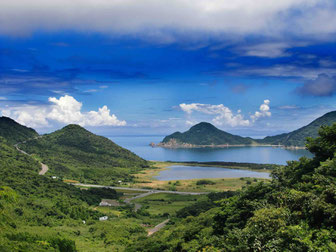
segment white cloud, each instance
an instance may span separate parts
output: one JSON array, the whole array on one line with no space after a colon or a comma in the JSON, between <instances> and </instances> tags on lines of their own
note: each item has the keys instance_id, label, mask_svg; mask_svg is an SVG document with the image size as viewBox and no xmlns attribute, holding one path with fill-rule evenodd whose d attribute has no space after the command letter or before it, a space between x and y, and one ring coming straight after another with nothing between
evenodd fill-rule
<instances>
[{"instance_id":1,"label":"white cloud","mask_svg":"<svg viewBox=\"0 0 336 252\"><path fill-rule=\"evenodd\" d=\"M269 106L270 100L266 99L262 105L260 105L259 111L256 111L251 117L252 122L254 122L258 119L262 117L270 117L271 115L270 108Z\"/></svg>"},{"instance_id":2,"label":"white cloud","mask_svg":"<svg viewBox=\"0 0 336 252\"><path fill-rule=\"evenodd\" d=\"M333 0L283 0L279 1L261 0L237 0L233 1L213 0L141 0L59 0L55 1L37 0L13 0L0 2L0 34L23 35L38 30L56 31L64 29L70 30L139 35L140 31L149 34L150 39L157 37L169 42L175 41L166 31L171 30L184 32L189 31L198 31L218 33L251 34L261 34L265 36L279 36L286 33L304 34L316 36L316 34L330 34L336 31L336 18Z\"/></svg>"},{"instance_id":3,"label":"white cloud","mask_svg":"<svg viewBox=\"0 0 336 252\"><path fill-rule=\"evenodd\" d=\"M0 109L2 115L10 117L22 124L32 127L37 127L37 128L50 126L50 123L55 122L65 124L70 124L72 123L84 126L125 126L127 121L119 120L114 114L110 114L110 111L106 105L96 111L82 112L82 103L77 101L74 97L66 95L59 98L51 97L47 100L52 104L43 106L31 105L25 105L13 107L5 107L4 109Z\"/></svg>"},{"instance_id":4,"label":"white cloud","mask_svg":"<svg viewBox=\"0 0 336 252\"><path fill-rule=\"evenodd\" d=\"M49 123L48 122L46 116L48 112L46 107L44 106L26 105L21 105L19 106L12 107L7 106L3 109L0 109L2 115L5 116L9 117L26 126L39 128L42 127L47 127Z\"/></svg>"},{"instance_id":5,"label":"white cloud","mask_svg":"<svg viewBox=\"0 0 336 252\"><path fill-rule=\"evenodd\" d=\"M241 67L237 72L232 71L230 74L235 75L251 75L271 77L278 77L303 78L309 80L317 78L322 72L330 76L336 76L336 68L332 67L326 67L328 68L320 67L304 67L292 64L288 64L286 65L274 65L269 67L265 66L259 67L249 67L245 68ZM223 75L227 75L229 72L216 72L213 74Z\"/></svg>"},{"instance_id":6,"label":"white cloud","mask_svg":"<svg viewBox=\"0 0 336 252\"><path fill-rule=\"evenodd\" d=\"M286 57L290 56L292 55L285 50L292 47L290 44L282 42L275 42L273 43L262 43L260 44L243 47L238 49L239 52L246 56L250 56L261 57L269 58Z\"/></svg>"},{"instance_id":7,"label":"white cloud","mask_svg":"<svg viewBox=\"0 0 336 252\"><path fill-rule=\"evenodd\" d=\"M301 108L295 105L284 105L277 108L280 108L278 109L285 110L291 110L297 109Z\"/></svg>"},{"instance_id":8,"label":"white cloud","mask_svg":"<svg viewBox=\"0 0 336 252\"><path fill-rule=\"evenodd\" d=\"M183 103L179 105L180 109L186 113L190 117L193 112L196 112L208 115L212 115L216 116L211 121L216 125L221 126L225 125L233 127L240 126L249 126L255 122L258 119L262 117L267 117L271 116L270 108L269 106L270 100L264 100L264 103L260 106L259 111L256 111L249 119L245 119L243 115L241 114L241 110L238 110L236 114L233 113L231 109L221 104L216 105L208 104L195 103L187 104ZM194 124L195 121L189 118L186 122L188 124Z\"/></svg>"},{"instance_id":9,"label":"white cloud","mask_svg":"<svg viewBox=\"0 0 336 252\"><path fill-rule=\"evenodd\" d=\"M219 125L229 125L233 127L236 126L247 126L249 125L249 121L244 119L242 115L238 112L235 116L233 113L228 107L226 107L222 104L217 105L205 104L196 103L188 104L183 103L179 105L182 110L183 111L190 115L193 111L198 112L210 115L217 115L212 120L214 124ZM192 122L192 120L188 120L187 122Z\"/></svg>"}]
</instances>

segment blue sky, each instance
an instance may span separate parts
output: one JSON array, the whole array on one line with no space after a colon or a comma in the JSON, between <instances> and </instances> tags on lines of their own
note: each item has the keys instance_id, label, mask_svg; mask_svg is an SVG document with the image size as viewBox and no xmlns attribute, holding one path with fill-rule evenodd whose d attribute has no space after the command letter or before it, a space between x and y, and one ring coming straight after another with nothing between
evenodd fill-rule
<instances>
[{"instance_id":1,"label":"blue sky","mask_svg":"<svg viewBox=\"0 0 336 252\"><path fill-rule=\"evenodd\" d=\"M335 34L336 30L336 3L330 0L284 0L277 3L266 0L209 1L197 0L163 1L146 0L142 1L126 0L72 1L13 0L9 3L0 3L0 109L1 114L12 118L43 133L52 131L70 123L78 123L95 132L106 135L167 134L178 130L183 131L199 121L208 121L229 132L246 136L259 137L291 131L336 108L335 100L336 52Z\"/></svg>"}]
</instances>

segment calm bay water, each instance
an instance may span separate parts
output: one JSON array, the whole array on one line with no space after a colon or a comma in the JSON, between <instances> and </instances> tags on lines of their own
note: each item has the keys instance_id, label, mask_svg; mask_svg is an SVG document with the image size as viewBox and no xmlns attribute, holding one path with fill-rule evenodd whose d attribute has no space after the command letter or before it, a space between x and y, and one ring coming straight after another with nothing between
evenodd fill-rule
<instances>
[{"instance_id":1,"label":"calm bay water","mask_svg":"<svg viewBox=\"0 0 336 252\"><path fill-rule=\"evenodd\" d=\"M212 178L238 178L242 177L265 178L269 178L269 173L263 172L257 172L245 170L232 169L217 167L207 167L193 166L173 165L175 166L170 166L167 170L161 171L159 175L154 178L164 181L175 180L195 179Z\"/></svg>"},{"instance_id":2,"label":"calm bay water","mask_svg":"<svg viewBox=\"0 0 336 252\"><path fill-rule=\"evenodd\" d=\"M152 142L157 143L161 141L164 136L111 136L110 139L121 146L130 150L141 157L147 160L168 161L215 161L238 162L261 163L286 164L286 161L291 160L297 160L303 156L312 157L312 154L306 150L290 150L278 148L266 147L240 147L218 148L206 148L184 149L175 149L153 148L148 144Z\"/></svg>"}]
</instances>

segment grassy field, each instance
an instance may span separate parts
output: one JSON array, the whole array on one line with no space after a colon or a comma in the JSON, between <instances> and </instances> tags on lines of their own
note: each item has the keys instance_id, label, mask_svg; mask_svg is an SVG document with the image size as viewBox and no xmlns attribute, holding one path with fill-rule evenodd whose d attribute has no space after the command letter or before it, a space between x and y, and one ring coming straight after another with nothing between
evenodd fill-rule
<instances>
[{"instance_id":1,"label":"grassy field","mask_svg":"<svg viewBox=\"0 0 336 252\"><path fill-rule=\"evenodd\" d=\"M179 210L187 206L192 204L196 201L206 197L205 195L182 195L162 193L156 193L143 198L140 198L133 201L134 203L138 203L142 205L145 210L151 215L160 215L162 216L167 215L172 216Z\"/></svg>"},{"instance_id":2,"label":"grassy field","mask_svg":"<svg viewBox=\"0 0 336 252\"><path fill-rule=\"evenodd\" d=\"M202 185L197 185L197 182L202 179L196 179L173 181L160 181L153 178L158 175L162 171L173 165L183 165L183 163L161 162L152 162L152 168L141 171L141 173L135 174L135 182L132 186L136 188L143 188L152 189L180 191L197 192L217 192L222 191L237 190L248 184L254 183L260 181L268 181L267 179L247 178L227 178L205 179L213 182ZM189 163L184 165L190 165Z\"/></svg>"}]
</instances>

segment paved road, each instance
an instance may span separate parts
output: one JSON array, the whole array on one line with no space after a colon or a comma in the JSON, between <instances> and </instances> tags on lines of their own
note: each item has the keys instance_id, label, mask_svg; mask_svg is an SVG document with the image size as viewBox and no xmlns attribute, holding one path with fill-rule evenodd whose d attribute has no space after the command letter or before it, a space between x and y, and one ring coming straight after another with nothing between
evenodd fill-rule
<instances>
[{"instance_id":1,"label":"paved road","mask_svg":"<svg viewBox=\"0 0 336 252\"><path fill-rule=\"evenodd\" d=\"M148 196L156 192L148 191L150 192L148 192L135 196L134 197L125 199L124 202L127 204L132 204L131 201L136 199ZM134 211L137 212L142 206L142 205L138 203L134 203Z\"/></svg>"},{"instance_id":2,"label":"paved road","mask_svg":"<svg viewBox=\"0 0 336 252\"><path fill-rule=\"evenodd\" d=\"M171 219L168 219L166 220L161 223L157 225L153 228L148 230L148 236L154 235L153 234L161 229L166 226L166 225L169 221Z\"/></svg>"},{"instance_id":3,"label":"paved road","mask_svg":"<svg viewBox=\"0 0 336 252\"><path fill-rule=\"evenodd\" d=\"M97 185L90 184L76 183L70 183L73 185L89 187L103 188L107 188L123 190L139 191L157 193L166 193L184 195L201 195L208 194L208 192L188 192L170 191L161 190L147 189L143 189L124 187L111 186Z\"/></svg>"},{"instance_id":4,"label":"paved road","mask_svg":"<svg viewBox=\"0 0 336 252\"><path fill-rule=\"evenodd\" d=\"M124 200L125 203L128 204L132 204L131 201L136 199L148 196L155 193L166 193L184 195L196 195L209 194L205 192L185 192L171 191L143 189L131 188L121 187L109 186L97 185L78 183L70 183L73 185L89 187L102 188L118 189L125 190L140 191L145 192L141 194ZM134 203L135 207L134 206L134 211L137 212L142 206L142 205L138 203Z\"/></svg>"},{"instance_id":5,"label":"paved road","mask_svg":"<svg viewBox=\"0 0 336 252\"><path fill-rule=\"evenodd\" d=\"M41 162L39 162L41 166L41 170L39 171L39 175L45 175L45 173L49 170L48 166L44 164ZM24 141L20 143L15 144L14 147L20 152L26 155L31 156L31 155L22 150L17 146L20 144L25 143L30 140L25 140L27 141ZM37 136L39 137L35 137L34 139L40 138L42 136ZM31 140L33 140L32 138Z\"/></svg>"}]
</instances>

